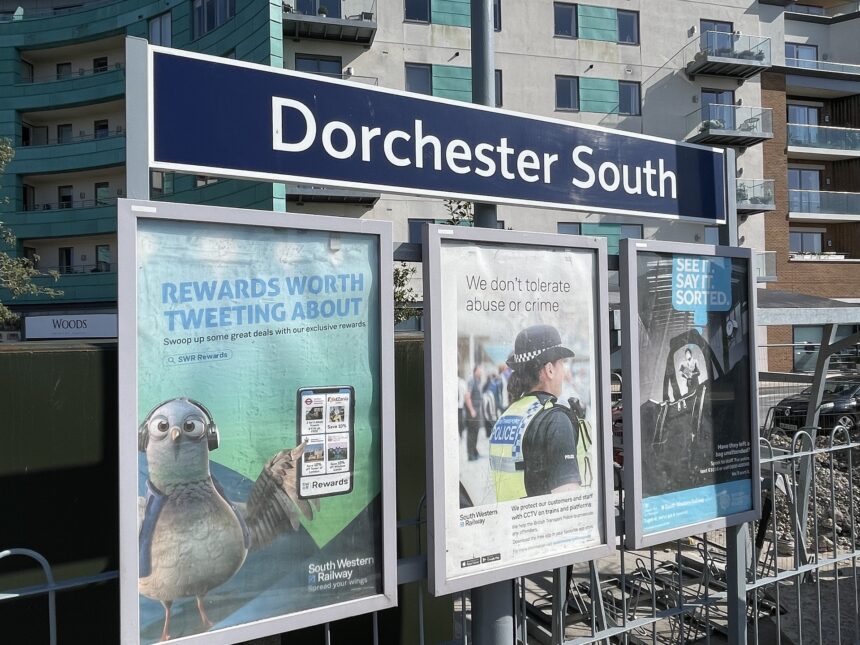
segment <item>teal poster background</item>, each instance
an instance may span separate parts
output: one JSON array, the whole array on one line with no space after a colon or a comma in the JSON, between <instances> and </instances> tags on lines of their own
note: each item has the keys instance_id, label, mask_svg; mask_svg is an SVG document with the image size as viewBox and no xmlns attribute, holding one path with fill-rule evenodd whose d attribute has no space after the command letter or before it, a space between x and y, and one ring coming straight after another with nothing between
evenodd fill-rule
<instances>
[{"instance_id":1,"label":"teal poster background","mask_svg":"<svg viewBox=\"0 0 860 645\"><path fill-rule=\"evenodd\" d=\"M380 438L379 345L379 257L377 236L266 227L139 219L137 240L138 388L138 424L161 402L183 396L203 403L220 431L220 448L209 453L211 468L230 502L242 505L265 463L280 451L298 446L296 400L299 387L351 386L355 392L352 491L320 498L313 519L302 518L298 531L287 531L267 547L249 553L241 569L228 582L206 593L206 606L215 629L381 592ZM193 597L174 602L170 637L203 631ZM159 640L164 613L160 604L141 595L141 642ZM140 453L139 495L146 495L147 461Z\"/></svg>"}]
</instances>

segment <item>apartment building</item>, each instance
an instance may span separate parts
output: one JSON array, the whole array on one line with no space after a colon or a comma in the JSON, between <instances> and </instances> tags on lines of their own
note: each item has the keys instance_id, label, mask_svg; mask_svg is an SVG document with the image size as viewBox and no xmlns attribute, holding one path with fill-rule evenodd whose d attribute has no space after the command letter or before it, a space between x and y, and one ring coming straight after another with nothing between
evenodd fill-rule
<instances>
[{"instance_id":1,"label":"apartment building","mask_svg":"<svg viewBox=\"0 0 860 645\"><path fill-rule=\"evenodd\" d=\"M579 2L494 0L496 104L505 109L715 146L737 150L736 204L741 244L757 250L759 276L781 288L844 297L858 293L850 262L857 236L850 211L833 214L836 201L860 213L849 192L859 146L845 129L855 126L852 63L860 63L860 42L847 36L857 7L817 6L737 0L711 4L681 0L595 0ZM123 36L133 35L171 46L457 100L471 101L470 4L467 0L125 0L115 2L71 0L0 1L0 134L13 140L17 154L3 181L3 218L19 236L18 254L38 254L41 266L59 269L62 299L24 298L16 306L24 312L112 310L116 299L116 198L123 195L125 122ZM417 241L421 223L449 217L442 201L309 186L273 185L153 172L152 198L299 212L391 220L397 241ZM498 215L504 228L606 236L612 252L623 236L716 243L718 228L692 222L501 206ZM779 330L781 343L813 333ZM785 368L784 351L770 353Z\"/></svg>"}]
</instances>

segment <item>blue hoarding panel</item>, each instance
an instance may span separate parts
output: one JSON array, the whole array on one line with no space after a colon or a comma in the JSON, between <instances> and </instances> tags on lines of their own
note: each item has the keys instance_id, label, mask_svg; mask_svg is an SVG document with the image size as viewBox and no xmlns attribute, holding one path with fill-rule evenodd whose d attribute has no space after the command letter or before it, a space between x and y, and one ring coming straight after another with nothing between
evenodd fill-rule
<instances>
[{"instance_id":1,"label":"blue hoarding panel","mask_svg":"<svg viewBox=\"0 0 860 645\"><path fill-rule=\"evenodd\" d=\"M153 51L153 167L405 193L469 198L502 203L543 205L557 208L689 218L705 222L725 221L724 156L721 151L450 102L417 95L191 55Z\"/></svg>"}]
</instances>

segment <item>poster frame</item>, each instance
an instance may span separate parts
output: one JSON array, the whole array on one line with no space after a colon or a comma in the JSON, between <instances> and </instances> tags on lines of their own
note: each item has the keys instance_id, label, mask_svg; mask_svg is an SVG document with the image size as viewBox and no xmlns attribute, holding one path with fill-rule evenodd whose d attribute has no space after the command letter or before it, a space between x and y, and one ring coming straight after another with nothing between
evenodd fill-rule
<instances>
[{"instance_id":1,"label":"poster frame","mask_svg":"<svg viewBox=\"0 0 860 645\"><path fill-rule=\"evenodd\" d=\"M625 497L625 546L629 549L641 549L708 532L759 520L761 513L761 494L756 347L756 324L755 319L757 286L751 249L747 248L651 240L625 239L620 242L620 268L622 327L622 355L624 380L622 384L624 465L623 482ZM645 533L642 528L642 464L639 363L638 254L644 252L669 253L745 260L747 265L748 311L748 343L750 395L750 430L752 509L737 513L652 533Z\"/></svg>"},{"instance_id":2,"label":"poster frame","mask_svg":"<svg viewBox=\"0 0 860 645\"><path fill-rule=\"evenodd\" d=\"M616 542L611 435L609 346L608 316L609 312L607 254L606 240L601 238L443 225L425 224L423 232L423 263L425 334L424 354L425 374L425 427L427 467L428 588L436 597L551 569L605 557L614 551ZM450 240L531 248L538 247L584 250L595 253L594 298L596 306L595 326L596 420L594 434L601 439L593 441L599 451L598 460L602 473L602 488L595 496L604 527L604 538L600 544L570 553L536 559L491 570L449 578L446 569L447 538L446 529L447 506L444 491L445 469L444 448L445 434L443 401L439 394L443 388L441 291L443 287L441 276L441 246Z\"/></svg>"},{"instance_id":3,"label":"poster frame","mask_svg":"<svg viewBox=\"0 0 860 645\"><path fill-rule=\"evenodd\" d=\"M138 459L137 436L138 397L137 276L137 235L139 220L167 220L301 230L352 233L375 237L378 248L379 301L380 472L382 563L382 592L368 597L280 615L207 632L176 638L169 642L187 644L227 645L394 607L397 603L396 527L394 411L394 374L392 247L392 228L390 222L208 206L126 199L118 199L118 344L120 360L118 370L119 406L120 640L124 645L140 643L138 573Z\"/></svg>"}]
</instances>

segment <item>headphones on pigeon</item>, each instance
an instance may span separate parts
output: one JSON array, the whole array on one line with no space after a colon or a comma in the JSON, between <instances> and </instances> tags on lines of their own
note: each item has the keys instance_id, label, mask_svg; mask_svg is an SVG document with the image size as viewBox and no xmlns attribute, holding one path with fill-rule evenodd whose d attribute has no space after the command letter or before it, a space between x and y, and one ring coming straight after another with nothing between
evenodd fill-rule
<instances>
[{"instance_id":1,"label":"headphones on pigeon","mask_svg":"<svg viewBox=\"0 0 860 645\"><path fill-rule=\"evenodd\" d=\"M205 428L204 435L206 439L209 451L217 449L220 444L220 434L218 429L209 410L201 403L195 400L184 397L177 397L179 398L169 399L164 401L155 406L139 427L138 432L138 450L145 453L149 440L149 434L148 425L152 418L154 412L166 404L176 400L183 400L199 408L205 416Z\"/></svg>"}]
</instances>

